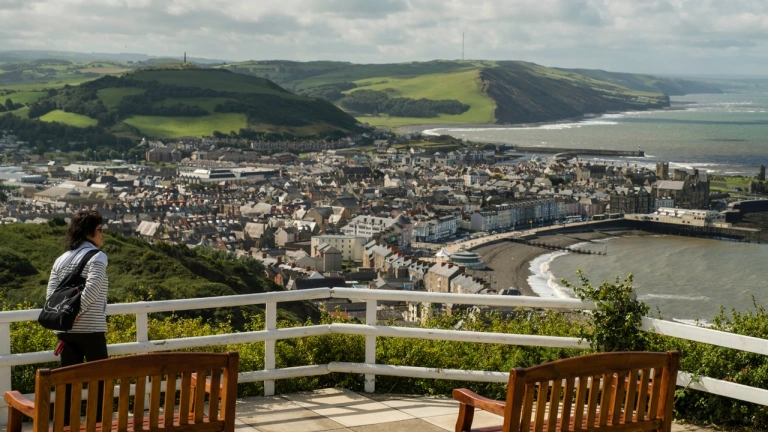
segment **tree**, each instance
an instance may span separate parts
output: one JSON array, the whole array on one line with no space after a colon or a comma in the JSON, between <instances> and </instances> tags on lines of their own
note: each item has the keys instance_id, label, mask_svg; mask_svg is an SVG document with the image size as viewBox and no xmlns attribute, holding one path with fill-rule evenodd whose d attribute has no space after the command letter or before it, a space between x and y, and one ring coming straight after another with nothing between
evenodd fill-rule
<instances>
[{"instance_id":1,"label":"tree","mask_svg":"<svg viewBox=\"0 0 768 432\"><path fill-rule=\"evenodd\" d=\"M16 106L10 98L7 98L5 102L5 108L9 111L14 110Z\"/></svg>"},{"instance_id":2,"label":"tree","mask_svg":"<svg viewBox=\"0 0 768 432\"><path fill-rule=\"evenodd\" d=\"M274 229L270 226L266 226L259 240L259 249L265 249L274 248L275 244Z\"/></svg>"}]
</instances>

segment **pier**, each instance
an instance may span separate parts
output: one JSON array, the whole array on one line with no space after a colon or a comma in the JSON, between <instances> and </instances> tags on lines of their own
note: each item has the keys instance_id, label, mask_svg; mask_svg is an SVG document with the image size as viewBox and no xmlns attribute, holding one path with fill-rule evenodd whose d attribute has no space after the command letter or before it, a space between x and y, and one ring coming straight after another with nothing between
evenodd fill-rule
<instances>
[{"instance_id":1,"label":"pier","mask_svg":"<svg viewBox=\"0 0 768 432\"><path fill-rule=\"evenodd\" d=\"M599 149L568 148L556 147L513 146L511 146L514 151L522 153L537 153L556 154L561 153L569 155L585 155L608 156L618 156L641 157L646 156L643 150L621 150Z\"/></svg>"},{"instance_id":2,"label":"pier","mask_svg":"<svg viewBox=\"0 0 768 432\"><path fill-rule=\"evenodd\" d=\"M562 251L574 253L578 254L593 255L606 255L605 252L596 251L592 251L577 249L570 247L564 247L546 243L541 241L536 241L519 238L509 238L509 241L516 243L524 244L529 246L543 248L555 251Z\"/></svg>"}]
</instances>

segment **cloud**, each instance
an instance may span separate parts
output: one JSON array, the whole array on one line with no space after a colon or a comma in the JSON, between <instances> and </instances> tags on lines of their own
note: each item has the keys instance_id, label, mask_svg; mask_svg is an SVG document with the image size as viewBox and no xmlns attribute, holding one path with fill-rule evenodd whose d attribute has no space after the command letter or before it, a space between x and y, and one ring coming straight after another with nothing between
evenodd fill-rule
<instances>
[{"instance_id":1,"label":"cloud","mask_svg":"<svg viewBox=\"0 0 768 432\"><path fill-rule=\"evenodd\" d=\"M461 33L465 32L466 57L481 59L521 59L553 66L595 68L654 73L729 72L768 74L768 2L761 0L645 0L476 0L284 0L273 2L258 0L0 0L0 22L4 23L0 49L42 49L93 52L139 52L155 55L177 55L184 51L198 57L241 59L339 60L372 63L415 61L461 57Z\"/></svg>"}]
</instances>

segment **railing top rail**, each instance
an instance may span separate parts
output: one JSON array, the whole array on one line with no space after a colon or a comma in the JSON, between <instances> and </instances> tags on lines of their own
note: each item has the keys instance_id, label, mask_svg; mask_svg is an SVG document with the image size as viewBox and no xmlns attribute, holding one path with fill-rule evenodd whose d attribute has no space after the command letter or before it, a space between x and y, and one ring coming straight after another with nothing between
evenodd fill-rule
<instances>
[{"instance_id":1,"label":"railing top rail","mask_svg":"<svg viewBox=\"0 0 768 432\"><path fill-rule=\"evenodd\" d=\"M594 310L598 307L592 302L584 301L576 299L494 295L480 294L435 293L429 292L382 290L374 290L347 288L331 288L333 298L340 298L368 300L426 302L481 305L507 307L528 307L562 309Z\"/></svg>"},{"instance_id":2,"label":"railing top rail","mask_svg":"<svg viewBox=\"0 0 768 432\"><path fill-rule=\"evenodd\" d=\"M162 312L237 306L330 298L356 299L361 300L403 301L480 305L506 307L525 307L592 310L597 308L594 303L573 299L545 298L537 297L440 293L338 288L317 288L313 289L213 297L113 304L108 305L107 314L112 315ZM35 321L40 313L39 309L0 312L0 323Z\"/></svg>"}]
</instances>

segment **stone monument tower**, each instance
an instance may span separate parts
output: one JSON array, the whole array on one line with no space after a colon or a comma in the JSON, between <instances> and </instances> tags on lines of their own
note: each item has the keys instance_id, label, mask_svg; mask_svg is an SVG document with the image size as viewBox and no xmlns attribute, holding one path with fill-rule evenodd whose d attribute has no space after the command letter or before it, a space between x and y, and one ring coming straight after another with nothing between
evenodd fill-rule
<instances>
[{"instance_id":1,"label":"stone monument tower","mask_svg":"<svg viewBox=\"0 0 768 432\"><path fill-rule=\"evenodd\" d=\"M656 175L657 179L662 180L668 180L669 178L669 163L656 162Z\"/></svg>"}]
</instances>

